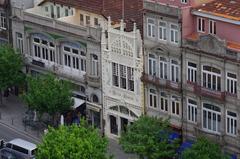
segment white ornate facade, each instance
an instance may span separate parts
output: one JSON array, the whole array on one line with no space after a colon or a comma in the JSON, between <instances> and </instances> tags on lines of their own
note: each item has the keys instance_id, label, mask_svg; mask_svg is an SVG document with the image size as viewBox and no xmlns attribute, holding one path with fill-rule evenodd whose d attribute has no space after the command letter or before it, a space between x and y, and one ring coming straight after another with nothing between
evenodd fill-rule
<instances>
[{"instance_id":1,"label":"white ornate facade","mask_svg":"<svg viewBox=\"0 0 240 159\"><path fill-rule=\"evenodd\" d=\"M136 29L135 23L132 32L124 32L124 24L121 20L120 28L116 29L111 25L111 21L109 17L107 29L103 29L102 42L102 77L103 99L103 115L105 126L105 134L110 137L114 138L119 136L126 126L138 118L144 112L143 105L143 85L140 79L143 69L142 39L141 41L140 31Z\"/></svg>"}]
</instances>

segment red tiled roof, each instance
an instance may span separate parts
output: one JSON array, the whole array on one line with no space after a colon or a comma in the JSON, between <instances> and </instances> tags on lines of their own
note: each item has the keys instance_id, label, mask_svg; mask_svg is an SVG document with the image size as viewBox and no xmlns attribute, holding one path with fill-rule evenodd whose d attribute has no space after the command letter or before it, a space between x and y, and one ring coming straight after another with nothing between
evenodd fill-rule
<instances>
[{"instance_id":1,"label":"red tiled roof","mask_svg":"<svg viewBox=\"0 0 240 159\"><path fill-rule=\"evenodd\" d=\"M215 0L213 1L205 4L200 7L195 8L199 11L214 15L230 19L235 20L240 20L240 0Z\"/></svg>"},{"instance_id":2,"label":"red tiled roof","mask_svg":"<svg viewBox=\"0 0 240 159\"><path fill-rule=\"evenodd\" d=\"M120 22L122 18L123 9L124 8L124 21L126 22L126 26L127 26L126 30L128 31L132 30L133 25L133 21L137 23L137 28L141 30L142 30L143 16L142 17L143 5L143 0L124 0L124 3L123 2L123 0L46 0L42 2L44 2L48 1L49 2L54 2L58 4L62 4L68 6L79 8L79 9L98 14L102 15L107 18L109 16L110 16L112 21L116 22ZM124 7L123 7L123 3L124 5Z\"/></svg>"}]
</instances>

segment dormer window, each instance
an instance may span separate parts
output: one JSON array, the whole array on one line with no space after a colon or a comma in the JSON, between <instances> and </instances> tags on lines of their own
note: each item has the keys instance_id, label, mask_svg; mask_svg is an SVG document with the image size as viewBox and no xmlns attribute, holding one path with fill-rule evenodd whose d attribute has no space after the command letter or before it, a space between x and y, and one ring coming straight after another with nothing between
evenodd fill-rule
<instances>
[{"instance_id":1,"label":"dormer window","mask_svg":"<svg viewBox=\"0 0 240 159\"><path fill-rule=\"evenodd\" d=\"M200 18L200 16L197 20L197 23L198 27L197 25L198 29L198 32L205 32L205 19L204 18Z\"/></svg>"},{"instance_id":2,"label":"dormer window","mask_svg":"<svg viewBox=\"0 0 240 159\"><path fill-rule=\"evenodd\" d=\"M212 34L216 34L216 21L210 20L209 21L209 33Z\"/></svg>"}]
</instances>

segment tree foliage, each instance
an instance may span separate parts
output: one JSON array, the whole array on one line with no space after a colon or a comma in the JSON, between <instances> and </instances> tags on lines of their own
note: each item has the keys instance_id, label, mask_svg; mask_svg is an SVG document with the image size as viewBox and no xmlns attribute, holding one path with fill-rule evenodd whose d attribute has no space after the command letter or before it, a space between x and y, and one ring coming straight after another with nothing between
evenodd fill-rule
<instances>
[{"instance_id":1,"label":"tree foliage","mask_svg":"<svg viewBox=\"0 0 240 159\"><path fill-rule=\"evenodd\" d=\"M165 159L174 157L176 154L176 150L178 146L178 142L177 140L170 142L169 139L170 128L169 127L169 121L155 118L154 117L142 116L136 121L131 125L128 126L126 132L123 132L120 138L120 143L122 146L125 152L128 152L138 154L141 158L148 157L146 158L151 159L164 158Z\"/></svg>"},{"instance_id":2,"label":"tree foliage","mask_svg":"<svg viewBox=\"0 0 240 159\"><path fill-rule=\"evenodd\" d=\"M107 147L108 143L106 138L102 138L99 134L97 130L93 128L87 126L83 126L81 122L80 127L76 125L66 126L60 126L58 129L50 128L47 134L43 137L42 143L38 145L38 149L36 157L38 159L106 159L108 158L106 154L107 151Z\"/></svg>"},{"instance_id":3,"label":"tree foliage","mask_svg":"<svg viewBox=\"0 0 240 159\"><path fill-rule=\"evenodd\" d=\"M23 83L24 81L24 75L21 71L23 64L21 55L16 53L14 49L11 46L7 45L0 45L0 91L2 91L9 87L18 85Z\"/></svg>"},{"instance_id":4,"label":"tree foliage","mask_svg":"<svg viewBox=\"0 0 240 159\"><path fill-rule=\"evenodd\" d=\"M224 155L221 151L221 150L220 146L212 142L211 142L205 138L201 137L198 139L197 139L196 143L193 144L191 148L187 149L183 152L183 159L217 159L230 159L230 157L226 155Z\"/></svg>"},{"instance_id":5,"label":"tree foliage","mask_svg":"<svg viewBox=\"0 0 240 159\"><path fill-rule=\"evenodd\" d=\"M71 92L72 92L69 84L65 81L60 80L54 77L56 76L49 74L48 75L44 75L35 77L29 77L27 78L28 84L28 90L23 96L24 101L28 104L31 109L36 110L41 114L46 113L47 113L53 116L57 114L57 113L61 113L65 111L70 109L70 108L73 104L73 100L71 97Z\"/></svg>"}]
</instances>

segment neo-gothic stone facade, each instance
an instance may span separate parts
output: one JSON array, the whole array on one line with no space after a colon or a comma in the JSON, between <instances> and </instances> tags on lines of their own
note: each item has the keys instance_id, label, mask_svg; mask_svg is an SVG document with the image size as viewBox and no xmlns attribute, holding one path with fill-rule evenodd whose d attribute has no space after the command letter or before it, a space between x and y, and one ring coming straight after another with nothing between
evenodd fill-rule
<instances>
[{"instance_id":1,"label":"neo-gothic stone facade","mask_svg":"<svg viewBox=\"0 0 240 159\"><path fill-rule=\"evenodd\" d=\"M109 19L107 28L106 29L106 36L104 31L103 33L102 40L102 74L103 100L105 127L105 134L110 137L116 138L116 137L120 136L121 132L125 130L127 125L131 123L139 117L143 112L143 85L140 79L143 67L142 40L141 41L140 31L136 29L136 25L134 25L132 32L125 32L124 27L123 20L120 25L120 29L116 29L111 26L111 20Z\"/></svg>"}]
</instances>

